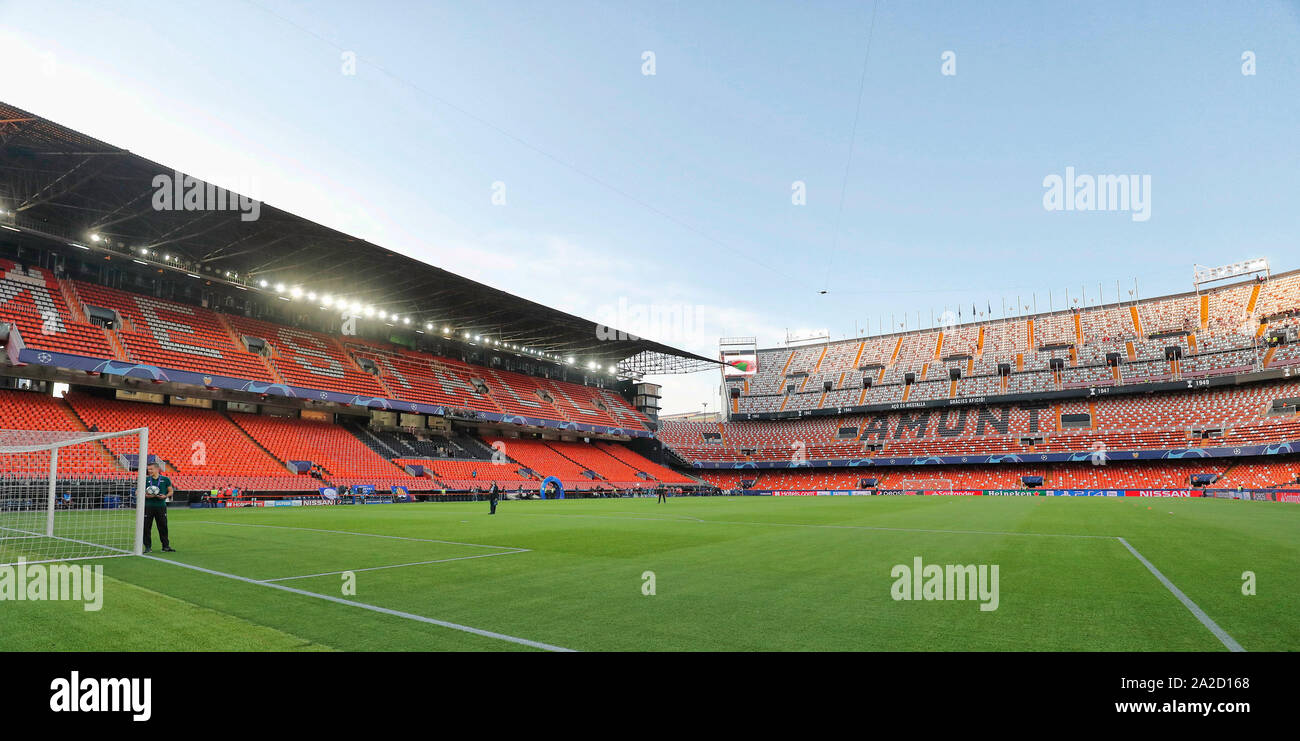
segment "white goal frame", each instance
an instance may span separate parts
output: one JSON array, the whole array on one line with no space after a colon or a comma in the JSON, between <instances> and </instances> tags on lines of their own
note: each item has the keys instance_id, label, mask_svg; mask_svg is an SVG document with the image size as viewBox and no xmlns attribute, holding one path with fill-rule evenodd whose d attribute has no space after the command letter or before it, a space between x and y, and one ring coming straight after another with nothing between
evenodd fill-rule
<instances>
[{"instance_id":1,"label":"white goal frame","mask_svg":"<svg viewBox=\"0 0 1300 741\"><path fill-rule=\"evenodd\" d=\"M132 555L143 555L143 543L145 512L145 489L146 471L149 460L148 443L149 429L144 427L111 432L78 434L67 439L27 445L0 445L0 465L5 455L49 452L50 458L45 506L46 518L44 534L32 533L32 535L95 547L117 552L23 561L29 564L107 558ZM136 463L135 492L135 515L133 545L130 551L98 543L55 535L59 453L62 449L77 445L136 435L139 441ZM73 431L40 431L12 430L16 432L77 434Z\"/></svg>"},{"instance_id":2,"label":"white goal frame","mask_svg":"<svg viewBox=\"0 0 1300 741\"><path fill-rule=\"evenodd\" d=\"M908 478L900 481L898 487L891 487L903 491L952 491L953 488L951 479L941 478Z\"/></svg>"}]
</instances>

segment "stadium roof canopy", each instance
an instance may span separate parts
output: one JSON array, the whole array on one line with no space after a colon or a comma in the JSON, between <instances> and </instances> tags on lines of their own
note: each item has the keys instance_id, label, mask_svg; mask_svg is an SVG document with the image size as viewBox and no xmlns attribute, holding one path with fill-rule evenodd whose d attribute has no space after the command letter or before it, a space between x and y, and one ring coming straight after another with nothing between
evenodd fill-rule
<instances>
[{"instance_id":1,"label":"stadium roof canopy","mask_svg":"<svg viewBox=\"0 0 1300 741\"><path fill-rule=\"evenodd\" d=\"M604 365L619 365L622 370L643 374L690 372L718 367L719 361L624 333L483 284L265 204L259 204L256 220L246 219L252 212L228 201L225 208L155 209L156 177L175 178L175 170L0 102L0 226L62 241L78 248L129 255L203 279L277 296L276 284L348 303L355 302L410 319L414 327L451 327L456 334L482 335L500 343ZM203 183L205 195L217 192Z\"/></svg>"}]
</instances>

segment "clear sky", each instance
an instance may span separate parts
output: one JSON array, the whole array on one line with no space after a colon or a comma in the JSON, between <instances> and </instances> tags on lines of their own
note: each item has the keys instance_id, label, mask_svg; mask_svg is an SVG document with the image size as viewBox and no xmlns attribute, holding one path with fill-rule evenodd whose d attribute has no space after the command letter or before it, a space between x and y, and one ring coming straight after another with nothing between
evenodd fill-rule
<instances>
[{"instance_id":1,"label":"clear sky","mask_svg":"<svg viewBox=\"0 0 1300 741\"><path fill-rule=\"evenodd\" d=\"M42 2L0 0L0 100L311 219L531 299L712 356L720 336L749 335L772 347L790 331L826 330L836 339L953 311L1015 303L1062 306L1065 292L1090 304L1137 286L1142 296L1191 290L1191 266L1267 256L1277 270L1300 268L1300 5L1296 2L779 2L283 2L279 0ZM1147 219L1135 220L1135 210L1047 210L1045 180L1069 167L1081 174L1150 176ZM719 377L713 373L665 379L665 412L717 409Z\"/></svg>"}]
</instances>

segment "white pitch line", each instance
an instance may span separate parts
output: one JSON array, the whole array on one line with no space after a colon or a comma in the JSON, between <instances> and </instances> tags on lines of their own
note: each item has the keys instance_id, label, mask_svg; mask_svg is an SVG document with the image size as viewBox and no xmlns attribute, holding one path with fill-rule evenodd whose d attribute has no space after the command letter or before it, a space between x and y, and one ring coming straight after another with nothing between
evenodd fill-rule
<instances>
[{"instance_id":1,"label":"white pitch line","mask_svg":"<svg viewBox=\"0 0 1300 741\"><path fill-rule=\"evenodd\" d=\"M292 526L213 521L192 521L196 524L206 524L245 527L251 527L281 529L380 538L455 545L503 550L528 550L513 547L479 544L442 540L389 535L361 532L308 528Z\"/></svg>"},{"instance_id":2,"label":"white pitch line","mask_svg":"<svg viewBox=\"0 0 1300 741\"><path fill-rule=\"evenodd\" d=\"M298 576L284 577L260 580L266 582L273 582L302 579L348 573L371 571L448 562L483 558L529 552L526 548L495 553L474 555L400 564L327 572Z\"/></svg>"},{"instance_id":3,"label":"white pitch line","mask_svg":"<svg viewBox=\"0 0 1300 741\"><path fill-rule=\"evenodd\" d=\"M573 650L553 645L459 624L361 602L303 590L283 585L205 568L178 561L147 555L145 558L243 582L344 605L473 634L526 646L554 652L572 652Z\"/></svg>"},{"instance_id":4,"label":"white pitch line","mask_svg":"<svg viewBox=\"0 0 1300 741\"><path fill-rule=\"evenodd\" d=\"M1213 634L1217 637L1230 652L1245 652L1244 648L1228 634L1195 603L1189 598L1155 567L1152 563L1141 554L1122 537L1116 537L1120 542L1202 623Z\"/></svg>"},{"instance_id":5,"label":"white pitch line","mask_svg":"<svg viewBox=\"0 0 1300 741\"><path fill-rule=\"evenodd\" d=\"M1046 537L1054 537L1096 539L1112 539L1116 536L1102 535L1047 533L990 531L956 530L887 527L879 526L830 525L822 524L778 523L739 521L702 521L708 524L750 525L761 525L781 527L798 527L836 529L848 529L878 531L946 534Z\"/></svg>"}]
</instances>

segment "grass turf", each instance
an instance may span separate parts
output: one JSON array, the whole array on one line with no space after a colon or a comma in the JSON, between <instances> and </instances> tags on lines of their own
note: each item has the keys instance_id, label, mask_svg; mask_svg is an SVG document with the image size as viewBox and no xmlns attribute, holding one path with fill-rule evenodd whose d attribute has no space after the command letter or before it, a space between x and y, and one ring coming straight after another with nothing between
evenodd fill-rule
<instances>
[{"instance_id":1,"label":"grass turf","mask_svg":"<svg viewBox=\"0 0 1300 741\"><path fill-rule=\"evenodd\" d=\"M537 650L529 646L165 563L158 558L510 636L577 650L1122 650L1226 650L1221 642L1114 537L1122 536L1247 650L1300 650L1300 621L1294 609L1300 586L1300 508L1284 504L1192 499L963 497L779 498L742 497L528 502L503 502L494 517L483 502L275 509L171 510L173 554L106 559L104 607L87 613L76 603L0 602L0 650ZM926 564L998 564L999 607L983 613L977 601L895 601L891 568L920 556ZM1256 573L1257 595L1242 595L1244 571ZM643 573L654 572L656 595L643 595ZM355 595L343 594L344 569L355 574Z\"/></svg>"}]
</instances>

